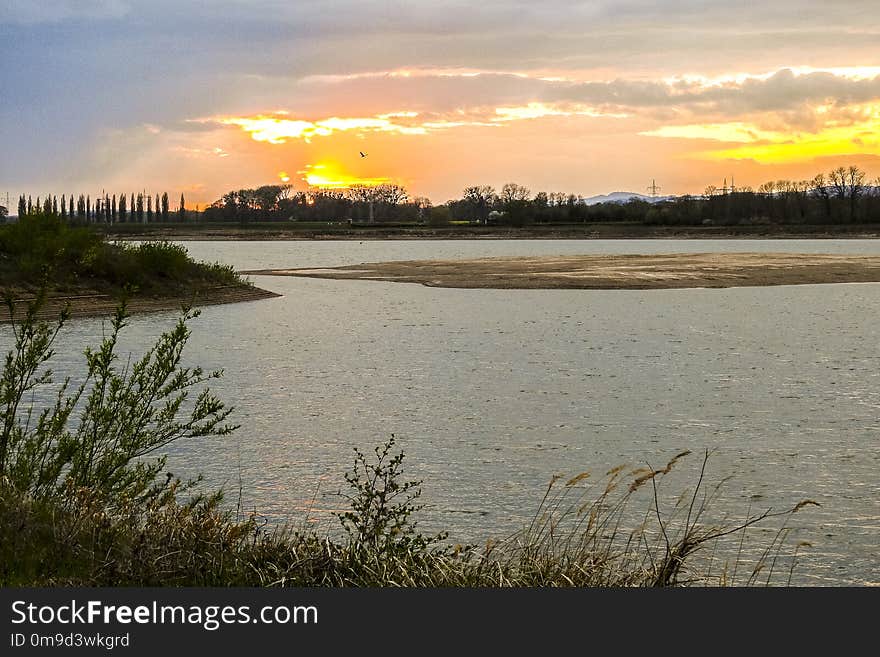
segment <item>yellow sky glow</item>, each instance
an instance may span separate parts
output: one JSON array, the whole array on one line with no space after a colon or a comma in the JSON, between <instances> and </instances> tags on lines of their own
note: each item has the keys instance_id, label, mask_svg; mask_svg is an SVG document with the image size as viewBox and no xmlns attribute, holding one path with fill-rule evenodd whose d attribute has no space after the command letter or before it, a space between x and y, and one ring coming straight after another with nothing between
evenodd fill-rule
<instances>
[{"instance_id":1,"label":"yellow sky glow","mask_svg":"<svg viewBox=\"0 0 880 657\"><path fill-rule=\"evenodd\" d=\"M752 160L764 164L780 164L811 160L819 157L857 155L877 155L880 151L880 105L867 104L851 108L850 121L844 121L831 117L827 107L817 107L817 115L830 115L824 126L813 131L794 131L786 132L762 129L754 124L743 122L666 126L639 134L646 136L669 138L705 140L739 144L731 148L704 150L689 154L699 159L718 160Z\"/></svg>"},{"instance_id":2,"label":"yellow sky glow","mask_svg":"<svg viewBox=\"0 0 880 657\"><path fill-rule=\"evenodd\" d=\"M374 186L391 182L388 177L361 177L355 176L343 170L339 164L331 162L321 162L323 163L306 165L304 169L296 173L302 174L302 178L309 186L324 189L344 189L359 185L366 186Z\"/></svg>"},{"instance_id":3,"label":"yellow sky glow","mask_svg":"<svg viewBox=\"0 0 880 657\"><path fill-rule=\"evenodd\" d=\"M713 160L753 160L762 164L782 164L809 160L821 157L852 155L875 155L880 153L880 131L855 137L850 129L834 129L825 131L815 136L802 137L785 143L777 143L745 145L729 149L708 151L697 154L701 158Z\"/></svg>"}]
</instances>

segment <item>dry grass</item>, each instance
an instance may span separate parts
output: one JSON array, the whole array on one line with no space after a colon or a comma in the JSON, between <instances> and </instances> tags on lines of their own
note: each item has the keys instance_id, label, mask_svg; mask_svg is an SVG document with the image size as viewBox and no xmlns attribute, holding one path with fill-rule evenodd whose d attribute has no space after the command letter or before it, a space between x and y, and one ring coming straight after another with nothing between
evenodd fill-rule
<instances>
[{"instance_id":1,"label":"dry grass","mask_svg":"<svg viewBox=\"0 0 880 657\"><path fill-rule=\"evenodd\" d=\"M34 502L6 488L0 494L0 583L7 586L258 586L587 587L711 586L789 584L804 542L788 546L788 518L816 502L805 500L782 512L768 510L735 523L712 523L706 519L721 484L707 490L704 480L709 454L704 456L694 488L682 492L666 510L662 501L662 480L687 453L673 457L662 469L616 467L596 484L588 473L552 480L529 525L509 537L479 546L463 546L411 532L405 542L400 528L379 541L341 541L294 528L271 526L257 514L242 518L223 506L219 495L178 502L181 483L168 480L162 492L148 500L127 500L109 506L82 490L57 503ZM754 559L742 554L746 530L758 524L773 526L772 537ZM739 548L727 553L718 548L721 540L738 538Z\"/></svg>"}]
</instances>

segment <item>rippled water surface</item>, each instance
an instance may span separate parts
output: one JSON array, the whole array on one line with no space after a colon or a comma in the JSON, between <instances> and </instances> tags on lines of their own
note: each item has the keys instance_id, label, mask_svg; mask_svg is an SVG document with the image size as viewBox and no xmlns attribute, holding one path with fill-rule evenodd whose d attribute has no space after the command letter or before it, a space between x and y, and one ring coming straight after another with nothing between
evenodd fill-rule
<instances>
[{"instance_id":1,"label":"rippled water surface","mask_svg":"<svg viewBox=\"0 0 880 657\"><path fill-rule=\"evenodd\" d=\"M226 368L216 392L236 406L236 421L242 425L234 437L174 446L169 462L176 474L204 473L212 484L243 491L243 503L277 519L300 521L306 508L319 521L327 521L355 447L370 448L393 432L407 455L407 473L424 481L425 530L448 529L457 541L480 541L517 529L532 515L551 475L591 470L598 474L619 463L661 465L680 450L712 450L707 478L713 483L730 476L715 507L736 517L810 497L823 505L794 515L792 541L810 541L793 581L808 584L880 583L880 448L880 345L878 339L880 284L635 291L537 290L455 290L383 282L254 277L255 284L284 295L276 299L206 308L194 324L188 359L207 368ZM543 254L744 251L880 254L880 242L865 240L765 241L471 241L315 242L187 242L194 257L229 263L240 269L332 266L382 260ZM65 332L56 369L76 371L80 349L101 336L100 320L77 320ZM135 317L125 339L126 348L140 350L175 318L174 313ZM670 483L679 490L695 482L700 458L693 454ZM0 347L9 347L9 328L0 326Z\"/></svg>"}]
</instances>

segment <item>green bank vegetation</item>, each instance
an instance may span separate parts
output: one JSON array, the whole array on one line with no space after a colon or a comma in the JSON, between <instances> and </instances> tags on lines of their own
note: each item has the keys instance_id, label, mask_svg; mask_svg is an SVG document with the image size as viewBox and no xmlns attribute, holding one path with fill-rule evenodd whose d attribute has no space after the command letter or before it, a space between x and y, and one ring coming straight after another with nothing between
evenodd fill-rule
<instances>
[{"instance_id":1,"label":"green bank vegetation","mask_svg":"<svg viewBox=\"0 0 880 657\"><path fill-rule=\"evenodd\" d=\"M660 502L665 478L688 453L678 454L662 468L615 468L595 483L587 473L552 480L530 524L508 538L475 546L452 545L446 534L426 535L419 530L421 482L404 479L404 454L396 451L393 436L370 455L355 451L353 464L345 476L347 511L337 515L338 531L322 534L302 526L271 527L257 514L243 515L223 502L223 493L197 493L200 481L182 481L167 471L163 449L177 440L217 440L237 429L229 422L231 410L210 391L209 383L222 374L184 366L181 359L195 313L189 311L138 360L119 359L116 343L127 322L124 306L118 310L101 345L85 351L86 371L82 381L53 382L50 367L55 339L64 325L39 321L37 304L31 304L22 321L11 325L15 344L7 355L0 380L0 586L90 585L227 586L650 586L788 583L802 545L789 546L787 521L811 500L779 512L766 511L729 525L708 520L718 487L707 486L705 457L692 486L669 505ZM720 540L741 545L750 526L771 525L762 556L748 564L714 556Z\"/></svg>"},{"instance_id":2,"label":"green bank vegetation","mask_svg":"<svg viewBox=\"0 0 880 657\"><path fill-rule=\"evenodd\" d=\"M35 211L15 222L0 226L0 293L31 296L43 289L48 295L97 293L118 296L125 291L151 296L184 296L203 288L217 286L246 285L230 266L194 262L183 247L166 242L148 242L135 245L109 242L90 227L72 224L54 215Z\"/></svg>"}]
</instances>

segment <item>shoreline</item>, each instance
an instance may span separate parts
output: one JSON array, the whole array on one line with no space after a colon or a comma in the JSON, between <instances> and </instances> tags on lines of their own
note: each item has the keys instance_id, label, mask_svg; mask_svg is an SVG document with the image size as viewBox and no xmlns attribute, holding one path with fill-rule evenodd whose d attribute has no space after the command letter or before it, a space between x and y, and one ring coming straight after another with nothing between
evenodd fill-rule
<instances>
[{"instance_id":1,"label":"shoreline","mask_svg":"<svg viewBox=\"0 0 880 657\"><path fill-rule=\"evenodd\" d=\"M129 297L126 308L131 315L180 310L183 306L200 307L245 302L282 296L264 289L250 286L219 286L196 291L190 296L178 296L161 298L147 297ZM38 320L56 320L65 306L69 304L70 318L81 318L111 316L119 304L118 298L108 294L89 293L48 296L43 306L37 314ZM26 311L26 304L34 299L34 295L15 298L16 310L14 317L10 317L8 308L4 305L0 311L0 325L22 318Z\"/></svg>"},{"instance_id":2,"label":"shoreline","mask_svg":"<svg viewBox=\"0 0 880 657\"><path fill-rule=\"evenodd\" d=\"M625 290L746 287L809 284L880 282L880 256L767 253L704 253L696 254L544 256L540 257L504 257L455 260L394 261L324 268L252 270L242 274L304 277L340 280L366 280L423 284L429 287L478 289L605 289Z\"/></svg>"},{"instance_id":3,"label":"shoreline","mask_svg":"<svg viewBox=\"0 0 880 657\"><path fill-rule=\"evenodd\" d=\"M599 224L556 226L546 225L517 228L473 226L469 227L431 227L423 226L407 227L374 225L354 227L299 227L289 224L249 226L251 227L213 225L180 227L158 226L147 230L133 226L133 230L108 231L104 234L109 240L146 241L167 240L176 241L275 241L462 240L579 240L600 239L629 240L698 239L742 240L747 239L880 239L880 225L873 224L842 226L809 225L775 226L720 226L674 227L609 224Z\"/></svg>"}]
</instances>

